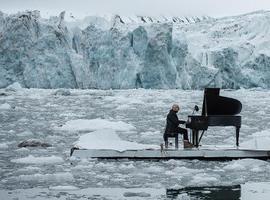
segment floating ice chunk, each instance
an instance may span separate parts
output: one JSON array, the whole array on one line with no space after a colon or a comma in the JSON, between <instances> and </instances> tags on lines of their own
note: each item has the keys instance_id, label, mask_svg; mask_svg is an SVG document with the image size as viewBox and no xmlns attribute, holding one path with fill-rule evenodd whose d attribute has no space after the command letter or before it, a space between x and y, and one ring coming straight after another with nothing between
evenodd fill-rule
<instances>
[{"instance_id":1,"label":"floating ice chunk","mask_svg":"<svg viewBox=\"0 0 270 200\"><path fill-rule=\"evenodd\" d=\"M23 148L25 147L14 150L19 153L23 153L31 151L27 148Z\"/></svg>"},{"instance_id":2,"label":"floating ice chunk","mask_svg":"<svg viewBox=\"0 0 270 200\"><path fill-rule=\"evenodd\" d=\"M21 87L20 83L16 82L12 84L7 87L6 86L6 91L14 91L15 92L22 89L22 85Z\"/></svg>"},{"instance_id":3,"label":"floating ice chunk","mask_svg":"<svg viewBox=\"0 0 270 200\"><path fill-rule=\"evenodd\" d=\"M42 174L24 175L20 175L16 177L18 180L23 181L35 181L42 182L47 181L58 182L69 181L73 181L73 179L74 179L72 174L68 172L64 172L62 173L46 174Z\"/></svg>"},{"instance_id":4,"label":"floating ice chunk","mask_svg":"<svg viewBox=\"0 0 270 200\"><path fill-rule=\"evenodd\" d=\"M130 171L135 169L135 166L132 164L121 164L119 167L119 168L122 172L127 171L129 171L130 173Z\"/></svg>"},{"instance_id":5,"label":"floating ice chunk","mask_svg":"<svg viewBox=\"0 0 270 200\"><path fill-rule=\"evenodd\" d=\"M158 148L160 147L157 145L151 145L141 144L134 142L125 141L120 138L113 130L103 129L105 130L100 130L89 133L82 135L79 139L79 140L74 144L80 148L85 149L111 149L121 151L130 150Z\"/></svg>"},{"instance_id":6,"label":"floating ice chunk","mask_svg":"<svg viewBox=\"0 0 270 200\"><path fill-rule=\"evenodd\" d=\"M31 155L28 156L23 158L13 159L10 161L15 163L30 164L36 164L40 165L51 164L57 164L62 163L65 161L60 157L59 157L52 155L54 156L44 157L35 157Z\"/></svg>"},{"instance_id":7,"label":"floating ice chunk","mask_svg":"<svg viewBox=\"0 0 270 200\"><path fill-rule=\"evenodd\" d=\"M164 172L164 168L157 166L149 166L151 167L147 167L144 171L148 173L153 173L153 174L157 173L161 173Z\"/></svg>"},{"instance_id":8,"label":"floating ice chunk","mask_svg":"<svg viewBox=\"0 0 270 200\"><path fill-rule=\"evenodd\" d=\"M77 190L80 188L73 186L55 186L53 187L49 187L50 190L54 190L67 191L73 190Z\"/></svg>"},{"instance_id":9,"label":"floating ice chunk","mask_svg":"<svg viewBox=\"0 0 270 200\"><path fill-rule=\"evenodd\" d=\"M224 170L232 171L245 172L249 171L254 172L260 172L264 170L267 165L268 167L268 162L260 160L252 159L243 159L241 160L237 160L229 162L226 166L223 167Z\"/></svg>"},{"instance_id":10,"label":"floating ice chunk","mask_svg":"<svg viewBox=\"0 0 270 200\"><path fill-rule=\"evenodd\" d=\"M7 103L2 104L0 106L0 110L7 110L11 109L11 106Z\"/></svg>"},{"instance_id":11,"label":"floating ice chunk","mask_svg":"<svg viewBox=\"0 0 270 200\"><path fill-rule=\"evenodd\" d=\"M57 90L52 94L56 95L69 96L71 95L71 92L67 89L59 89Z\"/></svg>"},{"instance_id":12,"label":"floating ice chunk","mask_svg":"<svg viewBox=\"0 0 270 200\"><path fill-rule=\"evenodd\" d=\"M270 191L270 183L268 182L260 182L258 183L246 183L242 185L241 186L241 199L246 200L264 200L269 199Z\"/></svg>"},{"instance_id":13,"label":"floating ice chunk","mask_svg":"<svg viewBox=\"0 0 270 200\"><path fill-rule=\"evenodd\" d=\"M175 167L172 171L176 173L177 174L187 175L190 174L197 174L203 172L203 169L198 169L188 168L183 166L179 167L177 167L179 166Z\"/></svg>"},{"instance_id":14,"label":"floating ice chunk","mask_svg":"<svg viewBox=\"0 0 270 200\"><path fill-rule=\"evenodd\" d=\"M98 187L98 185L102 185L99 181L96 188L88 188L76 190L72 190L62 193L58 190L54 190L55 187L43 188L37 187L29 189L25 189L5 190L4 189L0 190L0 195L1 199L8 200L21 199L19 200L37 199L35 200L48 199L57 199L61 200L68 199L112 199L116 200L130 199L134 200L135 199L163 199L166 190L162 188L120 188L110 187L112 188L104 187ZM126 195L134 193L129 199L122 196L126 193ZM71 188L74 186L59 186L59 188L64 187Z\"/></svg>"},{"instance_id":15,"label":"floating ice chunk","mask_svg":"<svg viewBox=\"0 0 270 200\"><path fill-rule=\"evenodd\" d=\"M257 132L252 135L250 140L244 141L246 142L241 143L241 148L244 149L249 149L266 150L270 150L270 130L262 130L264 131Z\"/></svg>"},{"instance_id":16,"label":"floating ice chunk","mask_svg":"<svg viewBox=\"0 0 270 200\"><path fill-rule=\"evenodd\" d=\"M103 119L97 118L98 119L93 119L89 120L85 119L81 119L73 120L66 122L66 124L61 127L62 130L73 131L91 131L108 129L118 131L126 131L133 130L136 128L132 125L121 121L111 121Z\"/></svg>"},{"instance_id":17,"label":"floating ice chunk","mask_svg":"<svg viewBox=\"0 0 270 200\"><path fill-rule=\"evenodd\" d=\"M8 148L8 144L6 143L0 143L0 149L7 149Z\"/></svg>"},{"instance_id":18,"label":"floating ice chunk","mask_svg":"<svg viewBox=\"0 0 270 200\"><path fill-rule=\"evenodd\" d=\"M240 171L245 170L245 167L239 163L235 162L234 162L232 163L231 163L227 165L223 168L224 170L235 171Z\"/></svg>"},{"instance_id":19,"label":"floating ice chunk","mask_svg":"<svg viewBox=\"0 0 270 200\"><path fill-rule=\"evenodd\" d=\"M18 134L18 136L23 137L30 136L34 134L29 130L26 131L24 131Z\"/></svg>"},{"instance_id":20,"label":"floating ice chunk","mask_svg":"<svg viewBox=\"0 0 270 200\"><path fill-rule=\"evenodd\" d=\"M125 110L130 109L131 106L126 104L122 104L120 105L115 109L120 110Z\"/></svg>"},{"instance_id":21,"label":"floating ice chunk","mask_svg":"<svg viewBox=\"0 0 270 200\"><path fill-rule=\"evenodd\" d=\"M212 184L218 182L218 178L214 176L210 176L209 174L201 173L199 174L198 174L194 176L193 177L190 183L192 185L207 185Z\"/></svg>"}]
</instances>

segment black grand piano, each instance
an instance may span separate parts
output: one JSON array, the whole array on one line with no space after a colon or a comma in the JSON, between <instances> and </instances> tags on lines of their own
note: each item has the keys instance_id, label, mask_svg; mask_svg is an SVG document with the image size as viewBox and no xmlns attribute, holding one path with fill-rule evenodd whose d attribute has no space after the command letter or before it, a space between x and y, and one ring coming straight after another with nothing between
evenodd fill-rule
<instances>
[{"instance_id":1,"label":"black grand piano","mask_svg":"<svg viewBox=\"0 0 270 200\"><path fill-rule=\"evenodd\" d=\"M192 115L188 116L188 119L186 123L186 128L191 129L192 136L191 141L194 146L198 147L202 137L204 133L208 128L210 126L234 126L236 129L236 146L239 147L239 135L241 124L241 116L236 116L241 112L242 106L241 102L233 98L223 97L219 95L220 91L220 88L205 88L204 93L203 106L201 115Z\"/></svg>"}]
</instances>

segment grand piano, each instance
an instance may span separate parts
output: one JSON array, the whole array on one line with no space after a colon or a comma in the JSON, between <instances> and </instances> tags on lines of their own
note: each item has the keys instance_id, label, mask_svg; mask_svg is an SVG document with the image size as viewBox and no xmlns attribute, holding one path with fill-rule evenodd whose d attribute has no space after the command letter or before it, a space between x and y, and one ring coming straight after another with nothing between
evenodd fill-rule
<instances>
[{"instance_id":1,"label":"grand piano","mask_svg":"<svg viewBox=\"0 0 270 200\"><path fill-rule=\"evenodd\" d=\"M239 147L239 135L241 124L241 116L237 115L241 112L242 106L241 102L235 99L226 97L220 96L220 88L205 88L204 93L203 105L202 110L202 115L189 115L186 124L186 128L191 129L191 136L192 134L191 143L196 147L198 147L202 137L204 133L208 128L210 126L234 126L236 131L236 146ZM194 107L198 109L197 105Z\"/></svg>"}]
</instances>

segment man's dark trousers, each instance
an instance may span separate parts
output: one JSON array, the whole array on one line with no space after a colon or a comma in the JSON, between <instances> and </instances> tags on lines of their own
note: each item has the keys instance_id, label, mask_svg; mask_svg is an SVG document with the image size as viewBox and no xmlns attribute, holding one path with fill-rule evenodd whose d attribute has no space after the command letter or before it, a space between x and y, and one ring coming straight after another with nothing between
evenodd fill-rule
<instances>
[{"instance_id":1,"label":"man's dark trousers","mask_svg":"<svg viewBox=\"0 0 270 200\"><path fill-rule=\"evenodd\" d=\"M164 133L163 137L165 142L165 146L168 147L168 137L173 136L171 137L175 137L175 140L178 141L178 134L183 134L184 141L185 140L189 141L188 140L188 133L187 129L181 128L182 127L177 127L175 131L172 133Z\"/></svg>"}]
</instances>

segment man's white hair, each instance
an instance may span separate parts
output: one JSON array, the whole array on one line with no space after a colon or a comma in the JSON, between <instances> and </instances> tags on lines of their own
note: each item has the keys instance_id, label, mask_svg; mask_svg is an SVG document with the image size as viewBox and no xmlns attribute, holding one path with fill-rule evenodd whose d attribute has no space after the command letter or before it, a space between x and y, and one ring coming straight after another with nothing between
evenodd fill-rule
<instances>
[{"instance_id":1,"label":"man's white hair","mask_svg":"<svg viewBox=\"0 0 270 200\"><path fill-rule=\"evenodd\" d=\"M173 104L172 108L173 110L178 108L179 109L180 108L178 104Z\"/></svg>"}]
</instances>

